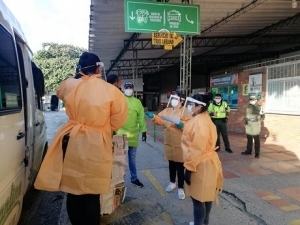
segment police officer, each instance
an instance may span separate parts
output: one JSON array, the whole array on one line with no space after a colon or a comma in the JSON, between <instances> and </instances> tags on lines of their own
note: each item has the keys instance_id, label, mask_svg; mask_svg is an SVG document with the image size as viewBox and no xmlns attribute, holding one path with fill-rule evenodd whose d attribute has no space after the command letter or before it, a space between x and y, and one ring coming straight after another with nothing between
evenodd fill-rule
<instances>
[{"instance_id":1,"label":"police officer","mask_svg":"<svg viewBox=\"0 0 300 225\"><path fill-rule=\"evenodd\" d=\"M217 133L218 135L216 145L218 147L216 150L217 152L220 151L220 132L222 136L222 137L225 147L225 151L232 153L232 151L230 148L230 144L228 139L227 128L227 120L228 120L227 116L229 115L230 109L230 108L226 102L222 100L222 95L220 94L216 94L214 99L212 103L209 106L208 111L211 117L213 122L215 125L217 129Z\"/></svg>"},{"instance_id":2,"label":"police officer","mask_svg":"<svg viewBox=\"0 0 300 225\"><path fill-rule=\"evenodd\" d=\"M259 158L260 148L260 140L259 136L261 131L261 122L265 119L265 115L262 108L257 102L257 98L255 95L251 95L249 99L249 104L246 111L245 126L247 138L247 147L246 151L245 151L240 154L247 155L251 155L252 153L253 140L254 138L255 148L255 158Z\"/></svg>"}]
</instances>

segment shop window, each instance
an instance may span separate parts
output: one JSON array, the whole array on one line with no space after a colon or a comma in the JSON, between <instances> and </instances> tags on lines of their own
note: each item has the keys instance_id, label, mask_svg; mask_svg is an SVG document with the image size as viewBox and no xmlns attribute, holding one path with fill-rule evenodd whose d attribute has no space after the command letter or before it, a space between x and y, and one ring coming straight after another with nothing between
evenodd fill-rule
<instances>
[{"instance_id":1,"label":"shop window","mask_svg":"<svg viewBox=\"0 0 300 225\"><path fill-rule=\"evenodd\" d=\"M232 75L226 75L214 77L211 78L211 88L212 92L214 95L218 93L222 95L222 99L227 102L230 108L233 109L237 109L238 107L238 85L237 87L238 81L238 74L234 74Z\"/></svg>"},{"instance_id":2,"label":"shop window","mask_svg":"<svg viewBox=\"0 0 300 225\"><path fill-rule=\"evenodd\" d=\"M269 112L289 114L300 114L300 106L299 102L300 94L300 62L296 63L292 63L285 65L279 65L272 67L268 68L267 73L267 91L266 106L266 110Z\"/></svg>"},{"instance_id":3,"label":"shop window","mask_svg":"<svg viewBox=\"0 0 300 225\"><path fill-rule=\"evenodd\" d=\"M230 108L233 109L237 109L238 105L238 86L227 86L229 87L224 87L212 88L212 92L214 95L218 93L222 95L222 99L227 102Z\"/></svg>"},{"instance_id":4,"label":"shop window","mask_svg":"<svg viewBox=\"0 0 300 225\"><path fill-rule=\"evenodd\" d=\"M0 38L1 42L0 47L0 115L11 114L9 113L19 112L22 106L21 91L19 75L16 53L13 39L11 35L0 25Z\"/></svg>"}]
</instances>

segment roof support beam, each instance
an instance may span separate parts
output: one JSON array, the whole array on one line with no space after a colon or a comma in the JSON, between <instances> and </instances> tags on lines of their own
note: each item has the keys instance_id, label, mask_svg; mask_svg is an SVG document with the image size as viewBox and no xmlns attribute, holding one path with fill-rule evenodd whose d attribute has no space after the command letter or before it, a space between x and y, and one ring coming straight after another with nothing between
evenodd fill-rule
<instances>
[{"instance_id":1,"label":"roof support beam","mask_svg":"<svg viewBox=\"0 0 300 225\"><path fill-rule=\"evenodd\" d=\"M245 36L213 37L193 37L193 48L206 47L211 47L232 46L240 46L259 45L264 44L262 45L277 44L292 44L300 42L300 35L275 35L273 36L261 36L254 39L253 37ZM137 39L126 51L139 50L155 50L155 49L159 50L163 49L163 46L152 45L152 39ZM127 44L130 40L125 40L124 43ZM239 39L239 42L234 42Z\"/></svg>"},{"instance_id":2,"label":"roof support beam","mask_svg":"<svg viewBox=\"0 0 300 225\"><path fill-rule=\"evenodd\" d=\"M200 56L198 56L193 58L192 60L192 64L206 64L220 62L234 62L246 60L249 58L257 57L261 58L262 57L264 58L268 56L268 57L273 55L271 54L277 55L278 53L277 51L273 51L271 52L255 53L249 52L251 53L229 54L211 55L198 57ZM157 58L140 59L138 62L137 66L141 67L139 70L144 68L145 65L154 67L158 68L162 66L170 66L175 64L179 64L181 58L177 57L171 57L169 58ZM133 66L133 60L129 59L131 60L120 60L117 62L117 66L123 69L120 70L122 70L128 68L132 68Z\"/></svg>"},{"instance_id":3,"label":"roof support beam","mask_svg":"<svg viewBox=\"0 0 300 225\"><path fill-rule=\"evenodd\" d=\"M131 43L132 43L142 34L140 33L133 33L132 37L131 35L130 41L125 44L124 42L124 46L123 48L119 54L116 59L115 58L113 65L112 63L110 67L107 71L107 74L109 74L109 73L114 66L115 66L115 62L116 62L121 59L129 47Z\"/></svg>"},{"instance_id":4,"label":"roof support beam","mask_svg":"<svg viewBox=\"0 0 300 225\"><path fill-rule=\"evenodd\" d=\"M282 29L280 28L286 27L292 24L296 24L300 23L300 13L299 13L294 16L280 21L276 23L261 29L246 36L253 40L257 39L264 35L270 34L272 31ZM204 53L201 55L210 55L217 54L228 49L232 47L231 45L227 45L227 46L220 47ZM231 42L233 46L239 43L243 42L243 40L241 39L237 39Z\"/></svg>"},{"instance_id":5,"label":"roof support beam","mask_svg":"<svg viewBox=\"0 0 300 225\"><path fill-rule=\"evenodd\" d=\"M254 8L268 0L253 0L253 1L245 6L244 6L237 10L233 13L232 14L227 16L222 19L209 27L204 29L201 33L201 35L203 35L210 32L223 25L232 20L249 11Z\"/></svg>"},{"instance_id":6,"label":"roof support beam","mask_svg":"<svg viewBox=\"0 0 300 225\"><path fill-rule=\"evenodd\" d=\"M206 28L202 31L201 32L201 36L205 35L210 32L219 27L234 19L252 9L264 2L267 0L253 0L252 2L247 5L242 7L226 17ZM160 58L163 58L167 56L173 52L174 50L174 49L162 55Z\"/></svg>"}]
</instances>

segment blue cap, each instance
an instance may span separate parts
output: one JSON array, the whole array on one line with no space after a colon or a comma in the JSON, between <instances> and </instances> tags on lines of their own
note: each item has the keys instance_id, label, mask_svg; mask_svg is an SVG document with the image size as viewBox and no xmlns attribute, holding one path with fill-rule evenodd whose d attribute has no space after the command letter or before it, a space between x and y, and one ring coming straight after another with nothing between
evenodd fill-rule
<instances>
[{"instance_id":1,"label":"blue cap","mask_svg":"<svg viewBox=\"0 0 300 225\"><path fill-rule=\"evenodd\" d=\"M133 83L131 82L126 82L124 85L124 89L128 88L129 87L133 89L134 87Z\"/></svg>"}]
</instances>

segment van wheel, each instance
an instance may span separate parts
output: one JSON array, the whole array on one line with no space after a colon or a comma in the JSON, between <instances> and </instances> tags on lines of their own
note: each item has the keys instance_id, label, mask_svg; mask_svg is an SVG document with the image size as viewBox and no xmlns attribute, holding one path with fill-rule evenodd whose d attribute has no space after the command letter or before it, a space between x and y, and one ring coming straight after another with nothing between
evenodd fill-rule
<instances>
[{"instance_id":1,"label":"van wheel","mask_svg":"<svg viewBox=\"0 0 300 225\"><path fill-rule=\"evenodd\" d=\"M42 159L43 161L46 154L48 149L48 143L45 144L47 145L45 145L42 157Z\"/></svg>"}]
</instances>

